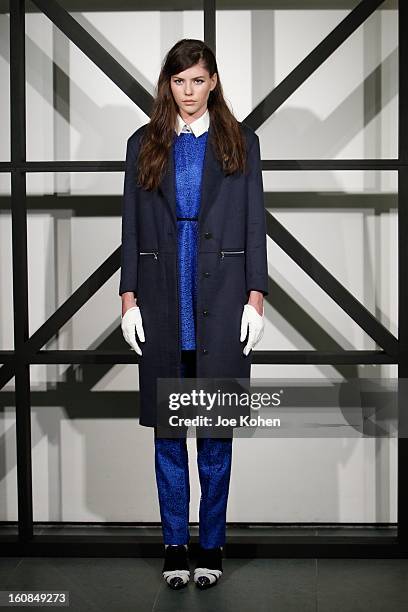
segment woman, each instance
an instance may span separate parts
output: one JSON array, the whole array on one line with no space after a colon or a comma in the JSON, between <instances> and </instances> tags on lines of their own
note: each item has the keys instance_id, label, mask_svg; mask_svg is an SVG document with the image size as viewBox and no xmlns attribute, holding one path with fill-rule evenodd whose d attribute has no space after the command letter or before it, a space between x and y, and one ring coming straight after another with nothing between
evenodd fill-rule
<instances>
[{"instance_id":1,"label":"woman","mask_svg":"<svg viewBox=\"0 0 408 612\"><path fill-rule=\"evenodd\" d=\"M215 57L210 48L201 40L182 39L166 55L160 74L150 122L135 131L127 141L122 221L121 275L119 290L122 300L122 331L126 340L139 356L140 425L154 427L155 467L165 549L163 577L172 589L187 585L190 575L187 553L190 536L188 527L190 494L186 438L161 438L157 433L157 378L249 378L253 348L263 335L263 298L268 292L265 215L259 141L252 129L235 119L224 99ZM225 524L232 452L232 437L197 438L197 460L201 489L199 520L199 555L193 578L197 586L203 588L215 585L222 573L222 551L225 540Z\"/></svg>"}]
</instances>

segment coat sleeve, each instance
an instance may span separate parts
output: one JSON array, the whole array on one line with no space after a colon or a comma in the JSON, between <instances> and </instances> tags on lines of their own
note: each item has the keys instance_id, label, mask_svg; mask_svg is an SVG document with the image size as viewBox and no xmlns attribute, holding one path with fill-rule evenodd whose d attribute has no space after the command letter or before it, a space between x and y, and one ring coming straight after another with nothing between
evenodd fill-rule
<instances>
[{"instance_id":1,"label":"coat sleeve","mask_svg":"<svg viewBox=\"0 0 408 612\"><path fill-rule=\"evenodd\" d=\"M130 137L127 142L124 184L122 203L121 255L121 269L119 289L119 296L126 292L133 291L136 298L138 259L138 247L137 214L138 188L136 184L136 170L135 166L137 153L137 146L134 138Z\"/></svg>"},{"instance_id":2,"label":"coat sleeve","mask_svg":"<svg viewBox=\"0 0 408 612\"><path fill-rule=\"evenodd\" d=\"M259 138L255 133L255 139L249 150L248 155L249 172L247 179L248 190L247 199L246 240L246 288L248 295L251 290L257 290L262 292L264 296L268 295L268 273L267 252L266 219L260 151Z\"/></svg>"}]
</instances>

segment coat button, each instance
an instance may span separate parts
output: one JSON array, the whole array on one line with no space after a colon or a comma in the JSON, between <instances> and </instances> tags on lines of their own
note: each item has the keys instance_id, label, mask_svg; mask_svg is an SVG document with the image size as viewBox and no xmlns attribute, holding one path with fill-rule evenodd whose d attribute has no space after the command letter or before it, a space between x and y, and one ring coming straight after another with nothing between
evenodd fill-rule
<instances>
[{"instance_id":1,"label":"coat button","mask_svg":"<svg viewBox=\"0 0 408 612\"><path fill-rule=\"evenodd\" d=\"M209 313L210 312L206 309L205 308L202 312L203 316L207 316Z\"/></svg>"},{"instance_id":2,"label":"coat button","mask_svg":"<svg viewBox=\"0 0 408 612\"><path fill-rule=\"evenodd\" d=\"M212 238L212 234L210 232L206 232L205 234L205 238L208 239Z\"/></svg>"},{"instance_id":3,"label":"coat button","mask_svg":"<svg viewBox=\"0 0 408 612\"><path fill-rule=\"evenodd\" d=\"M208 354L208 349L203 348L202 351L203 354Z\"/></svg>"},{"instance_id":4,"label":"coat button","mask_svg":"<svg viewBox=\"0 0 408 612\"><path fill-rule=\"evenodd\" d=\"M210 276L210 272L207 271L203 273L204 277L209 277Z\"/></svg>"}]
</instances>

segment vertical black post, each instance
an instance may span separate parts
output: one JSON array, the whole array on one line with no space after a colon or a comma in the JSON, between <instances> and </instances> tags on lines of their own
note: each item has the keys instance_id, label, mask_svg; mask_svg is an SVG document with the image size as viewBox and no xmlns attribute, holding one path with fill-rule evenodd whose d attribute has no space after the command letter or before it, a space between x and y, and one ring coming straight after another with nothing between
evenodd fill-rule
<instances>
[{"instance_id":1,"label":"vertical black post","mask_svg":"<svg viewBox=\"0 0 408 612\"><path fill-rule=\"evenodd\" d=\"M26 162L26 117L25 66L25 0L10 0L10 101L11 123L11 162L12 166L11 179L13 282L14 335L17 454L18 518L20 540L25 541L33 537L32 486L31 445L30 398L30 375L26 343L29 337L28 320L27 230L26 171L20 167Z\"/></svg>"},{"instance_id":2,"label":"vertical black post","mask_svg":"<svg viewBox=\"0 0 408 612\"><path fill-rule=\"evenodd\" d=\"M398 314L399 336L399 356L398 375L399 379L408 377L408 237L408 165L401 165L398 170L398 239L399 291ZM408 39L407 35L408 21L408 8L407 3L400 0L398 9L399 21L399 121L398 127L399 133L399 141L398 145L399 163L408 164L408 76L407 72L408 52ZM399 546L408 550L408 489L406 479L408 460L408 438L399 437L398 442L398 536ZM407 421L408 407L403 400L405 395L403 392L399 398L399 436L407 431L406 425ZM404 384L401 389L406 389Z\"/></svg>"},{"instance_id":3,"label":"vertical black post","mask_svg":"<svg viewBox=\"0 0 408 612\"><path fill-rule=\"evenodd\" d=\"M204 0L204 40L209 46L212 50L215 55L216 52L216 13L215 0Z\"/></svg>"}]
</instances>

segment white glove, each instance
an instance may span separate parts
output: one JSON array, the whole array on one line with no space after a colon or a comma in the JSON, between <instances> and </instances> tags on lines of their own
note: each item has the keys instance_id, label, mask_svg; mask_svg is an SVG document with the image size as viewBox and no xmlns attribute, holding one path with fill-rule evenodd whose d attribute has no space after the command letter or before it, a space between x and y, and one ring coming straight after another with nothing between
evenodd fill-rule
<instances>
[{"instance_id":1,"label":"white glove","mask_svg":"<svg viewBox=\"0 0 408 612\"><path fill-rule=\"evenodd\" d=\"M122 333L126 341L137 354L142 355L141 350L136 340L135 329L141 342L145 342L145 338L140 309L137 305L128 309L122 317L121 322Z\"/></svg>"},{"instance_id":2,"label":"white glove","mask_svg":"<svg viewBox=\"0 0 408 612\"><path fill-rule=\"evenodd\" d=\"M243 342L246 338L248 326L249 328L249 332L248 341L243 350L244 355L248 355L249 353L262 338L264 330L264 317L258 313L254 306L250 304L245 304L241 321L241 330L240 341Z\"/></svg>"}]
</instances>

